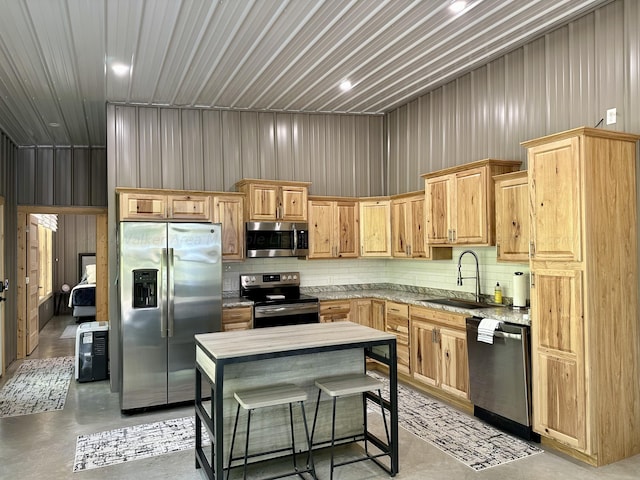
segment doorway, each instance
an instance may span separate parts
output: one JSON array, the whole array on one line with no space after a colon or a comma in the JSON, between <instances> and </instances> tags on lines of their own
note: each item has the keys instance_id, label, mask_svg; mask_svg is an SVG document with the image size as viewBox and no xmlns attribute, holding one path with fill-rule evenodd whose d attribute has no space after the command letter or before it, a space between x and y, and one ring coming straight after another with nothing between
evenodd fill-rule
<instances>
[{"instance_id":1,"label":"doorway","mask_svg":"<svg viewBox=\"0 0 640 480\"><path fill-rule=\"evenodd\" d=\"M108 321L108 291L107 268L108 263L107 220L107 210L103 208L81 207L18 207L19 228L30 214L41 213L64 215L78 215L95 217L95 240L92 248L95 252L96 260L96 320ZM17 287L19 301L18 306L17 345L17 359L23 358L30 353L28 349L29 345L27 330L27 307L25 303L27 288L25 270L18 268ZM21 239L19 234L18 248L20 255L22 249L26 248L26 238ZM62 286L57 284L53 286L56 291ZM71 286L75 285L78 281L73 281ZM52 301L51 306L56 302Z\"/></svg>"}]
</instances>

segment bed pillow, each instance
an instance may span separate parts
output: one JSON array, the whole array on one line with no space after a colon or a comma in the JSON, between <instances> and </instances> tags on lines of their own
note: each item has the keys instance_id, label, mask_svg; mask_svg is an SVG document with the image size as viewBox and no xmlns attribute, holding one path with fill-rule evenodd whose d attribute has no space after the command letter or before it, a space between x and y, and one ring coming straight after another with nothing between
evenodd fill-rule
<instances>
[{"instance_id":1,"label":"bed pillow","mask_svg":"<svg viewBox=\"0 0 640 480\"><path fill-rule=\"evenodd\" d=\"M96 266L95 264L93 265L87 265L85 268L86 279L87 283L91 284L95 284L96 282Z\"/></svg>"}]
</instances>

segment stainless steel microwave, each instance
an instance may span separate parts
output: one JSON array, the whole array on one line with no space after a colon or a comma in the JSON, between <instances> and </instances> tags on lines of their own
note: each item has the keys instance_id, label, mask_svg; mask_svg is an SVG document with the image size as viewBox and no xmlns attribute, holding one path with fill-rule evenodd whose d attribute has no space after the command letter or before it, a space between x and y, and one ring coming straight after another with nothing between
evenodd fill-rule
<instances>
[{"instance_id":1,"label":"stainless steel microwave","mask_svg":"<svg viewBox=\"0 0 640 480\"><path fill-rule=\"evenodd\" d=\"M246 222L246 254L247 258L292 257L305 257L308 253L308 223L276 222Z\"/></svg>"}]
</instances>

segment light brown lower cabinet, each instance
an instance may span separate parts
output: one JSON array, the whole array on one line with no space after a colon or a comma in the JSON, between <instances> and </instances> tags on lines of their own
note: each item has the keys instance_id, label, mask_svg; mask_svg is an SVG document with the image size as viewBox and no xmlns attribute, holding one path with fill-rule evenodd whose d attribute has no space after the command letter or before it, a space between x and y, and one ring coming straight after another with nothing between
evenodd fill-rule
<instances>
[{"instance_id":1,"label":"light brown lower cabinet","mask_svg":"<svg viewBox=\"0 0 640 480\"><path fill-rule=\"evenodd\" d=\"M358 324L383 331L385 330L385 300L369 299L355 299L351 301L351 309L350 311L351 321Z\"/></svg>"},{"instance_id":2,"label":"light brown lower cabinet","mask_svg":"<svg viewBox=\"0 0 640 480\"><path fill-rule=\"evenodd\" d=\"M396 335L397 339L397 368L398 372L410 375L411 372L409 337L409 305L390 301L386 301L386 331Z\"/></svg>"},{"instance_id":3,"label":"light brown lower cabinet","mask_svg":"<svg viewBox=\"0 0 640 480\"><path fill-rule=\"evenodd\" d=\"M222 331L248 330L252 328L252 307L229 307L222 309Z\"/></svg>"},{"instance_id":4,"label":"light brown lower cabinet","mask_svg":"<svg viewBox=\"0 0 640 480\"><path fill-rule=\"evenodd\" d=\"M452 395L468 399L468 391L469 379L467 347L465 325L465 316L440 310L411 306L409 310L411 326L410 335L411 368L414 379L429 385L439 388Z\"/></svg>"},{"instance_id":5,"label":"light brown lower cabinet","mask_svg":"<svg viewBox=\"0 0 640 480\"><path fill-rule=\"evenodd\" d=\"M320 302L320 322L351 321L351 300L347 299L345 300L324 300Z\"/></svg>"}]
</instances>

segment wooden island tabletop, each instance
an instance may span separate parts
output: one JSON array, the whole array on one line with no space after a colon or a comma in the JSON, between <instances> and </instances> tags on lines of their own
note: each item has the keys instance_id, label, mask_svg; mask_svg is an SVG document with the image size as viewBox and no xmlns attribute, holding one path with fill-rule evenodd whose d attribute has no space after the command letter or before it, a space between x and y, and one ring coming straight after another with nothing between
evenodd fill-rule
<instances>
[{"instance_id":1,"label":"wooden island tabletop","mask_svg":"<svg viewBox=\"0 0 640 480\"><path fill-rule=\"evenodd\" d=\"M229 359L276 353L369 342L383 342L395 339L395 335L374 329L347 321L348 322L319 323L274 327L236 331L201 334L195 335L196 344L214 360Z\"/></svg>"}]
</instances>

